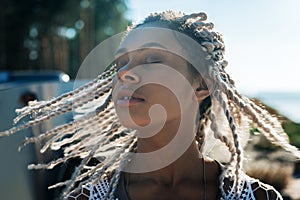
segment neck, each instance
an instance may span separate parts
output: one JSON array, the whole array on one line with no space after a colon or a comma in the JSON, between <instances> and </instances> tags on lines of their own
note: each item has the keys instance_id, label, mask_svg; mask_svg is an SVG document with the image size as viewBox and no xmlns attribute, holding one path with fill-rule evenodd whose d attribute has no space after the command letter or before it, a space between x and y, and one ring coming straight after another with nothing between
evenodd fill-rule
<instances>
[{"instance_id":1,"label":"neck","mask_svg":"<svg viewBox=\"0 0 300 200\"><path fill-rule=\"evenodd\" d=\"M168 145L175 137L179 135L179 123L175 120L171 120L173 121L166 122L162 129L160 130L151 137L139 137L137 143L137 152L140 153L154 152Z\"/></svg>"},{"instance_id":2,"label":"neck","mask_svg":"<svg viewBox=\"0 0 300 200\"><path fill-rule=\"evenodd\" d=\"M173 143L177 143L176 144L174 151L178 150L179 147L183 147L186 150L194 140L196 127L195 125L196 117L196 112L194 116L189 113L183 113L181 117L166 121L163 125L159 124L155 124L151 126L147 129L138 130L138 134L145 136L149 135L151 137L138 137L137 150L138 153L142 153L153 152L168 146ZM163 127L159 130L157 130L157 127Z\"/></svg>"},{"instance_id":3,"label":"neck","mask_svg":"<svg viewBox=\"0 0 300 200\"><path fill-rule=\"evenodd\" d=\"M195 138L195 119L193 118L189 119L185 117L185 123L180 126L177 120L170 121L166 122L165 126L156 134L154 136L147 138L139 138L137 145L137 153L144 154L145 158L142 162L144 166L158 166L149 172L139 174L138 179L145 177L160 182L167 183L171 185L177 185L183 180L196 177L201 179L202 175L201 171L202 165L202 161ZM147 153L151 154L147 160ZM133 159L132 165L136 164ZM196 172L198 176L194 176Z\"/></svg>"},{"instance_id":4,"label":"neck","mask_svg":"<svg viewBox=\"0 0 300 200\"><path fill-rule=\"evenodd\" d=\"M135 173L130 175L132 180L136 182L142 182L146 180L152 181L158 184L162 184L171 187L175 187L179 185L187 180L202 181L203 177L203 161L198 150L197 145L194 140L191 145L187 149L178 159L164 167L154 171L143 173ZM152 165L158 161L152 159L146 161L145 165Z\"/></svg>"}]
</instances>

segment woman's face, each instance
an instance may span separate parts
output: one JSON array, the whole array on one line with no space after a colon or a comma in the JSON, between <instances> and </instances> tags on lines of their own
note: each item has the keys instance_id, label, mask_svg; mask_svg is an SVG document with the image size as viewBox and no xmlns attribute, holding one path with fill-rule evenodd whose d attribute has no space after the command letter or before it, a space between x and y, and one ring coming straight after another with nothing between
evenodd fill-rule
<instances>
[{"instance_id":1,"label":"woman's face","mask_svg":"<svg viewBox=\"0 0 300 200\"><path fill-rule=\"evenodd\" d=\"M145 25L131 32L130 32L120 46L115 56L115 63L118 70L113 83L113 98L117 114L122 124L129 128L135 128L138 126L154 125L177 120L185 113L190 112L194 113L197 109L197 104L194 97L193 83L193 79L186 60L173 53L182 51L182 48L177 41L174 35L164 31L158 33L156 29L153 30ZM158 109L152 109L159 104Z\"/></svg>"}]
</instances>

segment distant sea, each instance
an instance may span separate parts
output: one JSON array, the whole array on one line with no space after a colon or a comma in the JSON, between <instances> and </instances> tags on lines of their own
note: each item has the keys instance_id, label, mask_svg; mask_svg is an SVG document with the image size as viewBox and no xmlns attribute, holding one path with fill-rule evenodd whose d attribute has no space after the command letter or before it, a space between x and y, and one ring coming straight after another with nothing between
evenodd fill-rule
<instances>
[{"instance_id":1,"label":"distant sea","mask_svg":"<svg viewBox=\"0 0 300 200\"><path fill-rule=\"evenodd\" d=\"M287 117L295 122L300 123L300 92L298 93L260 93L252 97L258 98L259 99L267 105L277 110L281 114Z\"/></svg>"}]
</instances>

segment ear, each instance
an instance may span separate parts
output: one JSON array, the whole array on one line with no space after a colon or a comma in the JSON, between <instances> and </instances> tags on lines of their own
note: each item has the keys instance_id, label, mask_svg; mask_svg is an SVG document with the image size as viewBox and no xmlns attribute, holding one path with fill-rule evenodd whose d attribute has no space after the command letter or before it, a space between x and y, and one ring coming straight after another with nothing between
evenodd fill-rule
<instances>
[{"instance_id":1,"label":"ear","mask_svg":"<svg viewBox=\"0 0 300 200\"><path fill-rule=\"evenodd\" d=\"M208 79L207 80L206 79L204 83L202 79L202 84L201 84L198 82L195 86L197 87L195 87L196 89L194 90L195 92L196 99L199 104L210 95L209 87L210 89L212 86L212 81Z\"/></svg>"},{"instance_id":2,"label":"ear","mask_svg":"<svg viewBox=\"0 0 300 200\"><path fill-rule=\"evenodd\" d=\"M196 89L195 92L196 100L197 100L199 104L210 95L210 93L208 89Z\"/></svg>"}]
</instances>

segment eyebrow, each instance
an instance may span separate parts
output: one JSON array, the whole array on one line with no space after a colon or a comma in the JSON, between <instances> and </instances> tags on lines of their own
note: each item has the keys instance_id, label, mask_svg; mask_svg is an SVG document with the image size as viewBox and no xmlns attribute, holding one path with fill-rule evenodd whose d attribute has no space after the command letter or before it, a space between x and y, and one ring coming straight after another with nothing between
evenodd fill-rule
<instances>
[{"instance_id":1,"label":"eyebrow","mask_svg":"<svg viewBox=\"0 0 300 200\"><path fill-rule=\"evenodd\" d=\"M136 50L141 50L145 48L149 48L158 47L166 50L168 49L164 46L158 43L154 42L151 42L147 43L143 45L138 49ZM122 49L118 49L115 54L115 55L128 52L128 49L126 48L120 48Z\"/></svg>"}]
</instances>

